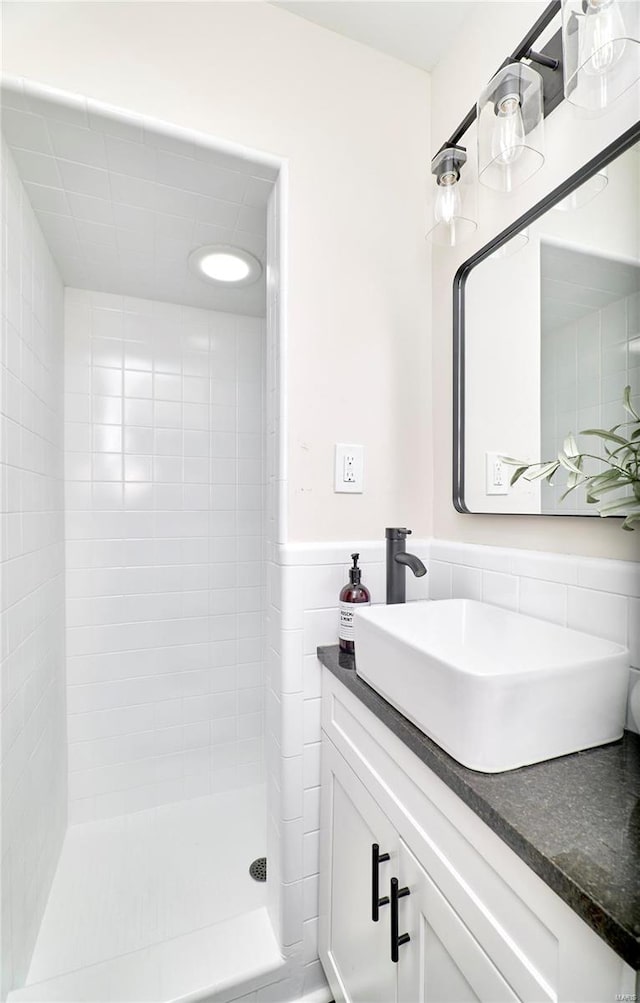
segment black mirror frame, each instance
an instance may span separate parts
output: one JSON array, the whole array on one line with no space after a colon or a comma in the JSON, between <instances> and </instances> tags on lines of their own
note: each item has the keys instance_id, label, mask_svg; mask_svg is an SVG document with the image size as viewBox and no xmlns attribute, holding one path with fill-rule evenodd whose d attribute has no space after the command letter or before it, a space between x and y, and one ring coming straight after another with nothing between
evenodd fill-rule
<instances>
[{"instance_id":1,"label":"black mirror frame","mask_svg":"<svg viewBox=\"0 0 640 1003\"><path fill-rule=\"evenodd\" d=\"M640 140L640 120L573 174L464 262L457 271L453 282L453 504L456 510L463 514L486 515L529 515L544 516L546 513L505 513L473 512L467 507L464 499L465 485L464 459L465 455L465 289L468 276L472 269L505 243L535 221L574 190ZM576 513L566 512L575 517Z\"/></svg>"}]
</instances>

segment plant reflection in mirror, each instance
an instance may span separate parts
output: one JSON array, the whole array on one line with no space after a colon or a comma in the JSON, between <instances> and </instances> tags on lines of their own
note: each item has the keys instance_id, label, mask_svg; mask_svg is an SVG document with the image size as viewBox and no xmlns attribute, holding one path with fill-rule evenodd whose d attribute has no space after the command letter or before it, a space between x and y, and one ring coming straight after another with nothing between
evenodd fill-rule
<instances>
[{"instance_id":1,"label":"plant reflection in mirror","mask_svg":"<svg viewBox=\"0 0 640 1003\"><path fill-rule=\"evenodd\" d=\"M600 516L625 515L622 529L633 530L640 521L640 416L631 403L631 386L624 389L623 404L624 410L631 416L631 420L615 425L610 429L584 429L579 435L596 437L602 441L604 456L580 451L573 434L567 436L555 460L529 464L504 455L502 459L506 464L517 467L509 484L514 485L521 477L528 481L544 479L550 484L555 473L561 468L567 471L567 486L561 500L577 488L583 487L586 492L586 502L595 505ZM591 460L599 464L600 470L588 474L584 468L585 462ZM604 497L614 493L625 492L624 496L610 499Z\"/></svg>"}]
</instances>

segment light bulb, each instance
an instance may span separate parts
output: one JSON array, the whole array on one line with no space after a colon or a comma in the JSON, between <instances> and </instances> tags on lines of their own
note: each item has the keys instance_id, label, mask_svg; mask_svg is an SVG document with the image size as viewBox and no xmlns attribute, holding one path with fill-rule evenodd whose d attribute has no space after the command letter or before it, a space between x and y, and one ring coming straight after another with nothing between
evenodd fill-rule
<instances>
[{"instance_id":1,"label":"light bulb","mask_svg":"<svg viewBox=\"0 0 640 1003\"><path fill-rule=\"evenodd\" d=\"M230 253L214 252L204 256L200 262L200 268L205 275L218 281L234 283L240 281L248 276L250 268L245 260Z\"/></svg>"},{"instance_id":2,"label":"light bulb","mask_svg":"<svg viewBox=\"0 0 640 1003\"><path fill-rule=\"evenodd\" d=\"M458 188L457 179L455 173L446 173L439 180L437 197L434 209L434 214L436 221L449 224L457 217L461 215L461 200Z\"/></svg>"},{"instance_id":3,"label":"light bulb","mask_svg":"<svg viewBox=\"0 0 640 1003\"><path fill-rule=\"evenodd\" d=\"M515 162L522 154L525 140L525 128L519 98L515 95L508 95L500 101L496 109L496 121L493 132L491 144L491 153L494 160L503 165L509 165Z\"/></svg>"},{"instance_id":4,"label":"light bulb","mask_svg":"<svg viewBox=\"0 0 640 1003\"><path fill-rule=\"evenodd\" d=\"M588 0L586 11L580 29L580 64L585 74L592 76L603 76L623 57L625 46L625 27L617 0Z\"/></svg>"}]
</instances>

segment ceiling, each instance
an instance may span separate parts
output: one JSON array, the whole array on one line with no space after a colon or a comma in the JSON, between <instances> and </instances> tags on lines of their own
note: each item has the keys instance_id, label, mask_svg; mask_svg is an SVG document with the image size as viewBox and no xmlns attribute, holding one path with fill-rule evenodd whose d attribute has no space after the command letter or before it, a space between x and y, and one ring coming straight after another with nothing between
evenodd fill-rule
<instances>
[{"instance_id":1,"label":"ceiling","mask_svg":"<svg viewBox=\"0 0 640 1003\"><path fill-rule=\"evenodd\" d=\"M407 0L318 0L293 0L286 2L274 0L275 5L344 36L427 71L431 71L439 61L463 22L478 3L454 0L423 2Z\"/></svg>"},{"instance_id":2,"label":"ceiling","mask_svg":"<svg viewBox=\"0 0 640 1003\"><path fill-rule=\"evenodd\" d=\"M277 172L271 168L159 131L143 119L125 121L86 103L65 104L27 93L18 84L2 88L2 131L16 161L18 170L65 285L256 316L265 314L265 276L253 285L233 289L211 285L191 274L187 262L189 253L200 246L220 243L242 247L265 262L266 203Z\"/></svg>"},{"instance_id":3,"label":"ceiling","mask_svg":"<svg viewBox=\"0 0 640 1003\"><path fill-rule=\"evenodd\" d=\"M541 241L540 248L541 290L541 324L543 331L550 332L575 323L592 312L600 310L609 304L640 291L640 266L562 247Z\"/></svg>"}]
</instances>

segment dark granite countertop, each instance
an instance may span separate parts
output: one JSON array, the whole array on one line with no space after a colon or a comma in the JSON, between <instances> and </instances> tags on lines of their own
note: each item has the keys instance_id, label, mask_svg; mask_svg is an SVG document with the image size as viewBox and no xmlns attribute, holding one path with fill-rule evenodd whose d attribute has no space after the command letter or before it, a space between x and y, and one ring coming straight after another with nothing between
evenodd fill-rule
<instances>
[{"instance_id":1,"label":"dark granite countertop","mask_svg":"<svg viewBox=\"0 0 640 1003\"><path fill-rule=\"evenodd\" d=\"M394 708L356 674L354 656L341 653L337 646L317 648L319 660L436 774L440 777L499 837L598 934L634 969L640 969L640 737L627 731L619 742L500 774L482 774L460 765Z\"/></svg>"}]
</instances>

